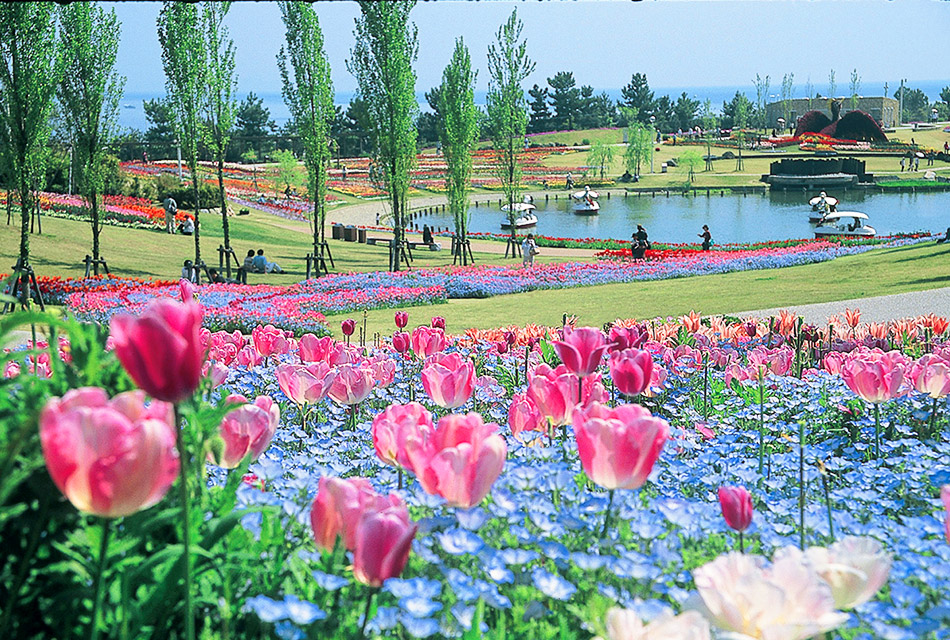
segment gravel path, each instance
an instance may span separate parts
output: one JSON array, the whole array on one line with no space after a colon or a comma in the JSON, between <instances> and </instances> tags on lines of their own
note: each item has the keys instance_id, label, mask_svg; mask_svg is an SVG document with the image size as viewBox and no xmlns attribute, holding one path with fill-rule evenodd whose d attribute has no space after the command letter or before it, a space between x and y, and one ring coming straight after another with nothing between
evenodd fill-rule
<instances>
[{"instance_id":1,"label":"gravel path","mask_svg":"<svg viewBox=\"0 0 950 640\"><path fill-rule=\"evenodd\" d=\"M832 302L783 307L789 311L802 316L806 323L823 324L830 316L843 313L846 308L860 309L862 322L882 322L932 313L941 316L950 316L950 286L931 290ZM734 315L741 317L767 317L779 314L780 308L741 312Z\"/></svg>"}]
</instances>

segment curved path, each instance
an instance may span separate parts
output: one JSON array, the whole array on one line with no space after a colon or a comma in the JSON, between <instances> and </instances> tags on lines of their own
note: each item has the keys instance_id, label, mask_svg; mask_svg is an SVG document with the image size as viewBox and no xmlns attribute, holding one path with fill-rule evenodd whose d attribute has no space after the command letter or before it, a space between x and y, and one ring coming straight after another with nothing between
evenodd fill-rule
<instances>
[{"instance_id":1,"label":"curved path","mask_svg":"<svg viewBox=\"0 0 950 640\"><path fill-rule=\"evenodd\" d=\"M806 323L819 324L825 323L831 316L843 313L845 309L860 309L862 322L882 322L932 313L941 316L950 317L950 287L936 289L841 301L784 307L787 310L803 317ZM767 317L777 315L781 309L774 308L736 313L737 317Z\"/></svg>"}]
</instances>

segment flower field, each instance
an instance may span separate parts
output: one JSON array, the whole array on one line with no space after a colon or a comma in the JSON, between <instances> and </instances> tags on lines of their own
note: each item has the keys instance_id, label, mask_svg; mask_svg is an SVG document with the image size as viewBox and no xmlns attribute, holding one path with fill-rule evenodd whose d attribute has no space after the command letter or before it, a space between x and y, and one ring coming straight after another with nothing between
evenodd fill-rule
<instances>
[{"instance_id":1,"label":"flower field","mask_svg":"<svg viewBox=\"0 0 950 640\"><path fill-rule=\"evenodd\" d=\"M937 640L950 624L944 598L950 590L950 442L947 416L950 368L947 318L929 316L868 325L854 309L816 329L791 316L735 322L693 314L648 326L620 320L609 329L525 327L447 334L441 322L412 328L408 314L396 311L393 335L372 345L356 340L354 321L343 322L344 342L258 325L247 333L203 330L200 306L164 301L136 316L115 317L106 354L88 326L60 324L68 337L8 355L1 408L14 417L0 444L18 436L19 461L0 483L16 516L0 523L6 541L33 549L15 560L44 578L16 583L0 572L17 617L0 620L13 635L32 636L56 619L77 635L120 636L117 620L134 632L294 638L473 637L726 639L887 638ZM56 509L30 508L35 483L52 478ZM29 402L44 407L37 422L35 411L9 412ZM106 430L88 438L82 420ZM207 307L215 292L201 290L196 297ZM131 380L155 400L127 391ZM58 617L65 605L81 615ZM102 448L125 437L125 448Z\"/></svg>"}]
</instances>

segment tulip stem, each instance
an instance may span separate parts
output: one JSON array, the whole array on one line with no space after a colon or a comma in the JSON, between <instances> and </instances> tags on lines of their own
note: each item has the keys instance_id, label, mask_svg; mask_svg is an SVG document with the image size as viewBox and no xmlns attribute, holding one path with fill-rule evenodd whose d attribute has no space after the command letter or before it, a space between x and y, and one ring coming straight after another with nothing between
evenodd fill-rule
<instances>
[{"instance_id":1,"label":"tulip stem","mask_svg":"<svg viewBox=\"0 0 950 640\"><path fill-rule=\"evenodd\" d=\"M398 466L398 483L397 488L398 490L402 490L403 486L403 470L402 466Z\"/></svg>"},{"instance_id":2,"label":"tulip stem","mask_svg":"<svg viewBox=\"0 0 950 640\"><path fill-rule=\"evenodd\" d=\"M880 457L880 403L874 403L875 431L875 459Z\"/></svg>"},{"instance_id":3,"label":"tulip stem","mask_svg":"<svg viewBox=\"0 0 950 640\"><path fill-rule=\"evenodd\" d=\"M603 529L601 534L601 538L606 538L608 529L610 522L611 509L614 496L615 490L611 489L608 493L608 502L605 514Z\"/></svg>"},{"instance_id":4,"label":"tulip stem","mask_svg":"<svg viewBox=\"0 0 950 640\"><path fill-rule=\"evenodd\" d=\"M738 537L739 547L740 553L744 553L744 536L742 531L738 531Z\"/></svg>"},{"instance_id":5,"label":"tulip stem","mask_svg":"<svg viewBox=\"0 0 950 640\"><path fill-rule=\"evenodd\" d=\"M703 355L704 374L703 379L703 419L708 421L708 392L709 372L708 353L704 352Z\"/></svg>"},{"instance_id":6,"label":"tulip stem","mask_svg":"<svg viewBox=\"0 0 950 640\"><path fill-rule=\"evenodd\" d=\"M762 369L759 367L758 380L759 412L759 441L758 464L758 471L760 478L763 474L764 468L764 383Z\"/></svg>"},{"instance_id":7,"label":"tulip stem","mask_svg":"<svg viewBox=\"0 0 950 640\"><path fill-rule=\"evenodd\" d=\"M176 445L178 449L181 469L179 487L182 504L183 520L182 524L183 532L184 574L185 598L185 640L195 640L195 633L193 611L191 557L190 549L191 537L191 526L190 497L187 484L189 460L189 455L184 442L184 431L179 407L176 403L174 411L176 430Z\"/></svg>"},{"instance_id":8,"label":"tulip stem","mask_svg":"<svg viewBox=\"0 0 950 640\"><path fill-rule=\"evenodd\" d=\"M306 432L306 424L307 410L306 412L307 407L306 403L302 403L300 406L301 423L301 427L304 432Z\"/></svg>"},{"instance_id":9,"label":"tulip stem","mask_svg":"<svg viewBox=\"0 0 950 640\"><path fill-rule=\"evenodd\" d=\"M368 591L362 624L361 623L360 634L361 638L366 638L365 631L370 615L373 597L375 596L377 589L371 587Z\"/></svg>"},{"instance_id":10,"label":"tulip stem","mask_svg":"<svg viewBox=\"0 0 950 640\"><path fill-rule=\"evenodd\" d=\"M800 548L803 552L805 548L805 483L804 470L805 426L803 421L799 421L799 505L800 527Z\"/></svg>"},{"instance_id":11,"label":"tulip stem","mask_svg":"<svg viewBox=\"0 0 950 640\"><path fill-rule=\"evenodd\" d=\"M821 476L826 505L829 529L829 536L832 543L835 537L834 534L832 511L830 499L830 494L827 473L822 473Z\"/></svg>"},{"instance_id":12,"label":"tulip stem","mask_svg":"<svg viewBox=\"0 0 950 640\"><path fill-rule=\"evenodd\" d=\"M935 425L936 416L937 408L937 398L932 398L932 409L930 419L929 431L927 437L929 438L934 436L936 432Z\"/></svg>"},{"instance_id":13,"label":"tulip stem","mask_svg":"<svg viewBox=\"0 0 950 640\"><path fill-rule=\"evenodd\" d=\"M98 563L93 590L94 594L93 605L90 624L90 640L96 640L98 637L99 628L98 626L99 614L101 607L103 576L106 568L111 529L109 519L105 518L101 518L102 531L101 536Z\"/></svg>"}]
</instances>

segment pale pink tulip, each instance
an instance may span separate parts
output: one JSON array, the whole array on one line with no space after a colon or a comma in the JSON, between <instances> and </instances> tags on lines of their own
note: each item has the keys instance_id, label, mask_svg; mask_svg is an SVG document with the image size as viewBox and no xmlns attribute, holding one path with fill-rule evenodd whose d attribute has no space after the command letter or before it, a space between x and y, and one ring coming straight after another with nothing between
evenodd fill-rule
<instances>
[{"instance_id":1,"label":"pale pink tulip","mask_svg":"<svg viewBox=\"0 0 950 640\"><path fill-rule=\"evenodd\" d=\"M423 445L427 442L434 428L430 413L420 403L412 402L406 405L392 404L374 418L372 426L372 438L375 451L380 460L389 465L410 468L411 464L406 451L406 444L411 441Z\"/></svg>"},{"instance_id":2,"label":"pale pink tulip","mask_svg":"<svg viewBox=\"0 0 950 640\"><path fill-rule=\"evenodd\" d=\"M877 540L866 537L848 536L828 547L812 547L807 549L804 556L821 577L830 586L836 609L847 610L859 606L872 598L887 581L891 567L891 557ZM797 548L789 547L780 552L798 558L802 555Z\"/></svg>"},{"instance_id":3,"label":"pale pink tulip","mask_svg":"<svg viewBox=\"0 0 950 640\"><path fill-rule=\"evenodd\" d=\"M833 375L837 375L841 373L842 367L848 359L848 355L844 353L832 351L825 355L822 360L822 366L824 370Z\"/></svg>"},{"instance_id":4,"label":"pale pink tulip","mask_svg":"<svg viewBox=\"0 0 950 640\"><path fill-rule=\"evenodd\" d=\"M368 397L373 390L375 382L373 369L368 366L353 364L343 364L335 369L336 374L328 391L329 397L342 405L355 405Z\"/></svg>"},{"instance_id":5,"label":"pale pink tulip","mask_svg":"<svg viewBox=\"0 0 950 640\"><path fill-rule=\"evenodd\" d=\"M388 387L394 381L396 370L396 363L391 359L384 356L376 356L367 362L368 366L372 369L374 373L376 386L382 388Z\"/></svg>"},{"instance_id":6,"label":"pale pink tulip","mask_svg":"<svg viewBox=\"0 0 950 640\"><path fill-rule=\"evenodd\" d=\"M475 379L475 367L471 359L467 358L456 352L449 354L437 354L427 359L421 373L423 388L436 404L444 408L453 409L464 405L473 394Z\"/></svg>"},{"instance_id":7,"label":"pale pink tulip","mask_svg":"<svg viewBox=\"0 0 950 640\"><path fill-rule=\"evenodd\" d=\"M877 353L861 353L851 358L842 365L841 376L849 388L864 400L871 403L879 403L888 401L901 395L905 368L902 356L898 357L894 356L889 353L875 352Z\"/></svg>"},{"instance_id":8,"label":"pale pink tulip","mask_svg":"<svg viewBox=\"0 0 950 640\"><path fill-rule=\"evenodd\" d=\"M331 336L318 337L310 332L301 336L298 342L298 356L302 362L312 362L327 361L327 357L335 342Z\"/></svg>"},{"instance_id":9,"label":"pale pink tulip","mask_svg":"<svg viewBox=\"0 0 950 640\"><path fill-rule=\"evenodd\" d=\"M770 374L780 376L786 375L790 369L794 358L794 352L788 347L781 347L772 349L762 346L758 346L749 351L748 358L750 368L756 371L757 375L760 370L763 378Z\"/></svg>"},{"instance_id":10,"label":"pale pink tulip","mask_svg":"<svg viewBox=\"0 0 950 640\"><path fill-rule=\"evenodd\" d=\"M17 376L21 373L21 368L20 364L14 361L9 361L6 365L4 371L4 378L12 378Z\"/></svg>"},{"instance_id":11,"label":"pale pink tulip","mask_svg":"<svg viewBox=\"0 0 950 640\"><path fill-rule=\"evenodd\" d=\"M283 331L271 325L262 326L258 325L252 331L252 338L253 346L262 357L266 358L287 353L290 346Z\"/></svg>"},{"instance_id":12,"label":"pale pink tulip","mask_svg":"<svg viewBox=\"0 0 950 640\"><path fill-rule=\"evenodd\" d=\"M254 404L245 404L227 413L219 424L219 434L225 445L218 458L209 452L209 460L218 466L230 469L236 468L248 454L253 462L268 448L279 423L279 408L269 396L262 395L255 398ZM245 397L237 395L232 395L225 400L230 403L247 402Z\"/></svg>"},{"instance_id":13,"label":"pale pink tulip","mask_svg":"<svg viewBox=\"0 0 950 640\"><path fill-rule=\"evenodd\" d=\"M848 620L848 616L835 610L831 589L809 565L790 557L780 558L770 566L759 556L730 552L693 571L694 580L708 619L722 630L750 638L769 640L806 640L836 628Z\"/></svg>"},{"instance_id":14,"label":"pale pink tulip","mask_svg":"<svg viewBox=\"0 0 950 640\"><path fill-rule=\"evenodd\" d=\"M931 398L936 399L946 397L950 391L950 363L938 356L931 354L925 354L916 362L912 365L908 374L913 381L914 386L917 391L928 394Z\"/></svg>"},{"instance_id":15,"label":"pale pink tulip","mask_svg":"<svg viewBox=\"0 0 950 640\"><path fill-rule=\"evenodd\" d=\"M653 369L653 361L650 355L645 351L637 349L628 349L621 351L616 351L609 357L609 368L611 377L618 391L623 394L632 396L642 393L650 383Z\"/></svg>"},{"instance_id":16,"label":"pale pink tulip","mask_svg":"<svg viewBox=\"0 0 950 640\"><path fill-rule=\"evenodd\" d=\"M718 491L718 496L722 513L727 525L734 530L741 532L750 526L753 515L753 507L751 495L745 487L739 486L721 486Z\"/></svg>"},{"instance_id":17,"label":"pale pink tulip","mask_svg":"<svg viewBox=\"0 0 950 640\"><path fill-rule=\"evenodd\" d=\"M652 416L648 410L638 405L628 404L612 409L598 403L575 410L573 421L579 456L585 472L593 482L607 489L638 489L645 483L669 435L669 425L665 420Z\"/></svg>"},{"instance_id":18,"label":"pale pink tulip","mask_svg":"<svg viewBox=\"0 0 950 640\"><path fill-rule=\"evenodd\" d=\"M578 378L568 371L564 365L558 365L557 369L552 369L546 364L541 363L529 375L528 379L527 394L538 409L542 416L550 420L553 425L562 426L570 423L573 412L577 404L578 392Z\"/></svg>"},{"instance_id":19,"label":"pale pink tulip","mask_svg":"<svg viewBox=\"0 0 950 640\"><path fill-rule=\"evenodd\" d=\"M368 480L361 477L353 477L346 479L330 477L321 477L318 483L318 491L311 508L311 524L317 546L323 550L332 551L338 537L342 539L344 547L351 552L357 547L357 528L364 513L384 510L393 507L405 508L400 498L395 493L385 497L377 494Z\"/></svg>"},{"instance_id":20,"label":"pale pink tulip","mask_svg":"<svg viewBox=\"0 0 950 640\"><path fill-rule=\"evenodd\" d=\"M596 373L582 378L581 389L581 405L588 405L594 402L605 403L610 399L602 382L600 373Z\"/></svg>"},{"instance_id":21,"label":"pale pink tulip","mask_svg":"<svg viewBox=\"0 0 950 640\"><path fill-rule=\"evenodd\" d=\"M110 401L104 389L88 387L68 391L62 398L50 398L39 418L40 440L47 468L55 484L79 511L109 518L125 516L147 508L160 501L178 475L179 465L172 405L155 400L147 408L144 403L145 394L141 391L123 392Z\"/></svg>"},{"instance_id":22,"label":"pale pink tulip","mask_svg":"<svg viewBox=\"0 0 950 640\"><path fill-rule=\"evenodd\" d=\"M371 587L380 587L386 579L400 576L406 565L417 526L409 521L408 510L403 504L378 511L365 512L358 525L353 561L353 575L358 581Z\"/></svg>"},{"instance_id":23,"label":"pale pink tulip","mask_svg":"<svg viewBox=\"0 0 950 640\"><path fill-rule=\"evenodd\" d=\"M278 384L282 392L293 402L298 405L313 404L322 400L327 394L336 376L335 371L324 362L318 362L307 366L294 364L280 364L275 370Z\"/></svg>"},{"instance_id":24,"label":"pale pink tulip","mask_svg":"<svg viewBox=\"0 0 950 640\"><path fill-rule=\"evenodd\" d=\"M504 438L497 433L497 425L493 423L484 424L479 414L471 413L464 415L452 414L442 418L426 442L406 442L406 450L413 470L424 490L428 493L442 496L452 506L469 508L481 502L503 469L507 453L507 448Z\"/></svg>"},{"instance_id":25,"label":"pale pink tulip","mask_svg":"<svg viewBox=\"0 0 950 640\"><path fill-rule=\"evenodd\" d=\"M654 397L666 388L666 382L668 375L667 370L662 366L654 365L650 383L648 387L643 391L643 395L647 397Z\"/></svg>"},{"instance_id":26,"label":"pale pink tulip","mask_svg":"<svg viewBox=\"0 0 950 640\"><path fill-rule=\"evenodd\" d=\"M702 367L702 352L688 345L683 344L678 346L673 349L668 349L663 352L663 359L665 363L674 374L681 376L686 376L698 370Z\"/></svg>"},{"instance_id":27,"label":"pale pink tulip","mask_svg":"<svg viewBox=\"0 0 950 640\"><path fill-rule=\"evenodd\" d=\"M229 373L229 368L224 364L218 361L213 361L207 360L202 367L202 377L209 378L213 389L223 384L227 380Z\"/></svg>"},{"instance_id":28,"label":"pale pink tulip","mask_svg":"<svg viewBox=\"0 0 950 640\"><path fill-rule=\"evenodd\" d=\"M710 640L710 630L708 622L697 611L688 611L676 616L666 611L644 626L636 611L614 607L607 611L606 620L607 640Z\"/></svg>"},{"instance_id":29,"label":"pale pink tulip","mask_svg":"<svg viewBox=\"0 0 950 640\"><path fill-rule=\"evenodd\" d=\"M576 329L566 326L563 330L563 340L553 342L554 347L568 371L580 377L585 377L595 372L599 366L604 354L609 346L602 331L593 327L581 327Z\"/></svg>"},{"instance_id":30,"label":"pale pink tulip","mask_svg":"<svg viewBox=\"0 0 950 640\"><path fill-rule=\"evenodd\" d=\"M247 345L239 350L234 360L240 365L247 368L252 368L257 366L264 360L252 345Z\"/></svg>"},{"instance_id":31,"label":"pale pink tulip","mask_svg":"<svg viewBox=\"0 0 950 640\"><path fill-rule=\"evenodd\" d=\"M515 393L509 408L508 419L508 423L513 435L517 437L521 432L528 431L532 431L547 432L547 424L534 403L528 398L526 393Z\"/></svg>"},{"instance_id":32,"label":"pale pink tulip","mask_svg":"<svg viewBox=\"0 0 950 640\"><path fill-rule=\"evenodd\" d=\"M412 332L410 340L412 349L418 358L422 359L435 354L443 350L446 345L444 330L440 328L435 328L423 326L419 326Z\"/></svg>"}]
</instances>

